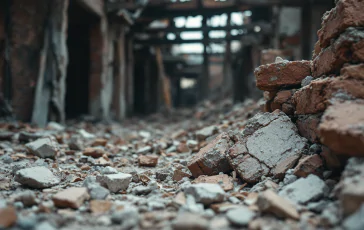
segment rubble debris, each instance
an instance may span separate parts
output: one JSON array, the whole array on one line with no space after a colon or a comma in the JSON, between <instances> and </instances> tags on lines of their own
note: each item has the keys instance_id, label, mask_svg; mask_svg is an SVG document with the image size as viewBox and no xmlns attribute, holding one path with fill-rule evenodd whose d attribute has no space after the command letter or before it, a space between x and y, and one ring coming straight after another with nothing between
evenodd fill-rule
<instances>
[{"instance_id":1,"label":"rubble debris","mask_svg":"<svg viewBox=\"0 0 364 230\"><path fill-rule=\"evenodd\" d=\"M22 169L18 170L15 175L15 181L16 181L25 186L38 189L47 188L54 186L60 183L61 180L52 173L48 168L40 166L36 166L38 167L34 167Z\"/></svg>"},{"instance_id":2,"label":"rubble debris","mask_svg":"<svg viewBox=\"0 0 364 230\"><path fill-rule=\"evenodd\" d=\"M183 230L187 229L200 230L207 230L209 226L209 222L198 214L185 212L177 216L177 218L173 221L172 225L172 229L175 230ZM190 221L185 221L188 220Z\"/></svg>"},{"instance_id":3,"label":"rubble debris","mask_svg":"<svg viewBox=\"0 0 364 230\"><path fill-rule=\"evenodd\" d=\"M110 211L112 207L113 203L111 201L101 200L91 200L90 203L90 209L93 214L97 215L104 214Z\"/></svg>"},{"instance_id":4,"label":"rubble debris","mask_svg":"<svg viewBox=\"0 0 364 230\"><path fill-rule=\"evenodd\" d=\"M302 80L306 77L311 75L311 61L295 61L293 62L281 62L270 64L265 65L257 68L254 73L256 77L257 81L257 87L262 90L268 91L272 91L277 90L285 86L293 86L300 85Z\"/></svg>"},{"instance_id":5,"label":"rubble debris","mask_svg":"<svg viewBox=\"0 0 364 230\"><path fill-rule=\"evenodd\" d=\"M319 155L318 154L314 154L316 155L306 156L299 160L298 164L297 165L294 170L294 175L298 177L306 177L312 174L314 174L318 176L321 176L323 172L323 162Z\"/></svg>"},{"instance_id":6,"label":"rubble debris","mask_svg":"<svg viewBox=\"0 0 364 230\"><path fill-rule=\"evenodd\" d=\"M196 136L197 140L202 141L207 140L205 139L211 136L213 136L213 135L218 133L218 128L215 126L209 126L204 128L200 130L199 129L196 133Z\"/></svg>"},{"instance_id":7,"label":"rubble debris","mask_svg":"<svg viewBox=\"0 0 364 230\"><path fill-rule=\"evenodd\" d=\"M85 188L72 187L65 190L59 192L52 197L55 206L61 208L70 208L77 209L82 205L84 201L89 199L89 195L87 189Z\"/></svg>"},{"instance_id":8,"label":"rubble debris","mask_svg":"<svg viewBox=\"0 0 364 230\"><path fill-rule=\"evenodd\" d=\"M201 175L216 175L220 173L220 172L227 173L231 171L231 169L226 157L225 153L228 149L233 143L228 134L226 133L222 133L206 146L203 148L189 161L187 166L191 172L194 177L196 178Z\"/></svg>"},{"instance_id":9,"label":"rubble debris","mask_svg":"<svg viewBox=\"0 0 364 230\"><path fill-rule=\"evenodd\" d=\"M234 188L233 179L233 178L225 174L220 174L222 175L209 176L205 176L203 175L194 180L193 183L199 184L200 183L204 183L217 184L221 186L224 190L225 191L229 191L233 189Z\"/></svg>"},{"instance_id":10,"label":"rubble debris","mask_svg":"<svg viewBox=\"0 0 364 230\"><path fill-rule=\"evenodd\" d=\"M291 121L284 113L277 111L270 113L259 114L249 120L245 130L244 131L243 143L238 143L229 150L228 158L230 163L242 179L250 183L258 182L261 176L265 176L272 175L278 178L282 178L285 172L297 162L306 148L306 140L298 135L296 126Z\"/></svg>"},{"instance_id":11,"label":"rubble debris","mask_svg":"<svg viewBox=\"0 0 364 230\"><path fill-rule=\"evenodd\" d=\"M90 148L86 148L83 152L83 155L88 156L92 156L90 157L97 158L102 157L105 153L105 151L103 149L99 148L94 148L88 147Z\"/></svg>"},{"instance_id":12,"label":"rubble debris","mask_svg":"<svg viewBox=\"0 0 364 230\"><path fill-rule=\"evenodd\" d=\"M186 195L190 195L194 197L196 201L196 202L201 203L205 205L209 205L213 203L216 203L224 201L225 197L225 193L223 189L218 185L216 184L212 184L202 183L200 184L196 184L188 186L184 191Z\"/></svg>"},{"instance_id":13,"label":"rubble debris","mask_svg":"<svg viewBox=\"0 0 364 230\"><path fill-rule=\"evenodd\" d=\"M58 144L54 141L52 137L44 137L46 138L41 138L29 143L25 145L30 153L42 158L55 158L58 150L57 148Z\"/></svg>"},{"instance_id":14,"label":"rubble debris","mask_svg":"<svg viewBox=\"0 0 364 230\"><path fill-rule=\"evenodd\" d=\"M99 176L96 177L97 181L98 182L103 186L110 190L110 192L116 193L117 192L122 190L126 190L131 182L132 176L131 174L119 173L115 174L110 174Z\"/></svg>"},{"instance_id":15,"label":"rubble debris","mask_svg":"<svg viewBox=\"0 0 364 230\"><path fill-rule=\"evenodd\" d=\"M349 156L364 156L364 134L363 130L364 120L364 102L354 101L341 102L343 103L337 102L335 103L326 110L322 119L319 129L321 137L321 142L327 146L334 151L341 154L345 154Z\"/></svg>"},{"instance_id":16,"label":"rubble debris","mask_svg":"<svg viewBox=\"0 0 364 230\"><path fill-rule=\"evenodd\" d=\"M259 208L262 212L267 212L283 218L299 219L299 214L297 211L296 207L282 196L277 195L276 193L269 189L259 194L257 202L257 204Z\"/></svg>"},{"instance_id":17,"label":"rubble debris","mask_svg":"<svg viewBox=\"0 0 364 230\"><path fill-rule=\"evenodd\" d=\"M139 166L155 167L158 163L158 161L159 157L155 155L139 155L138 160Z\"/></svg>"},{"instance_id":18,"label":"rubble debris","mask_svg":"<svg viewBox=\"0 0 364 230\"><path fill-rule=\"evenodd\" d=\"M7 206L9 207L1 208L0 209L0 228L9 228L15 225L15 224L17 220L17 216L15 208L13 207Z\"/></svg>"},{"instance_id":19,"label":"rubble debris","mask_svg":"<svg viewBox=\"0 0 364 230\"><path fill-rule=\"evenodd\" d=\"M331 40L336 38L342 33L349 27L357 27L364 26L364 17L360 9L364 6L363 2L354 0L338 0L335 8L325 14L323 18L322 24L322 28L318 31L319 41L320 46L323 48L327 47L330 44Z\"/></svg>"},{"instance_id":20,"label":"rubble debris","mask_svg":"<svg viewBox=\"0 0 364 230\"><path fill-rule=\"evenodd\" d=\"M229 210L226 214L227 218L232 224L233 225L239 227L247 226L255 216L256 214L248 208L244 206L240 206L240 207L235 209Z\"/></svg>"},{"instance_id":21,"label":"rubble debris","mask_svg":"<svg viewBox=\"0 0 364 230\"><path fill-rule=\"evenodd\" d=\"M282 188L282 189L278 194L283 197L287 198L292 201L298 204L306 204L312 201L316 201L321 198L328 195L329 189L325 182L315 175L311 174L305 178L301 178L290 184Z\"/></svg>"}]
</instances>

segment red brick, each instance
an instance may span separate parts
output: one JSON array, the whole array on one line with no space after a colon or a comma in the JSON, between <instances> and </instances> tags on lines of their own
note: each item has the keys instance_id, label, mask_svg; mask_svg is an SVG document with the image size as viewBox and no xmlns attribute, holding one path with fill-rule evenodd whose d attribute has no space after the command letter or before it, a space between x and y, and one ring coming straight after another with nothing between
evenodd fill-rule
<instances>
[{"instance_id":1,"label":"red brick","mask_svg":"<svg viewBox=\"0 0 364 230\"><path fill-rule=\"evenodd\" d=\"M364 125L364 101L347 101L345 102L336 102L328 108L325 112L320 125L319 128L321 138L321 142L332 150L338 153L350 156L357 156L364 157L364 133L363 129Z\"/></svg>"},{"instance_id":2,"label":"red brick","mask_svg":"<svg viewBox=\"0 0 364 230\"><path fill-rule=\"evenodd\" d=\"M316 154L315 155L307 156L306 156L301 159L300 159L298 164L295 168L294 171L294 175L298 176L299 177L306 177L311 174L314 174L318 176L321 176L323 171L323 162L320 156Z\"/></svg>"},{"instance_id":3,"label":"red brick","mask_svg":"<svg viewBox=\"0 0 364 230\"><path fill-rule=\"evenodd\" d=\"M341 69L341 76L342 76L347 79L350 78L356 79L359 80L364 80L364 64L361 64L357 65L350 65L345 67Z\"/></svg>"},{"instance_id":4,"label":"red brick","mask_svg":"<svg viewBox=\"0 0 364 230\"><path fill-rule=\"evenodd\" d=\"M364 99L364 81L360 81L355 79L346 79L342 77L337 77L335 78L330 78L318 79L312 82L307 86L301 89L295 93L293 97L293 101L296 107L296 114L300 115L307 114L314 114L322 112L325 110L330 99L339 95L340 94L350 98L355 98Z\"/></svg>"},{"instance_id":5,"label":"red brick","mask_svg":"<svg viewBox=\"0 0 364 230\"><path fill-rule=\"evenodd\" d=\"M189 162L187 166L190 171L191 171L192 175L196 178L201 175L216 175L222 172L226 173L232 170L226 158L225 154L227 150L231 147L233 143L230 139L229 135L226 133L222 133L206 146L199 151Z\"/></svg>"},{"instance_id":6,"label":"red brick","mask_svg":"<svg viewBox=\"0 0 364 230\"><path fill-rule=\"evenodd\" d=\"M262 90L271 91L277 90L285 86L293 86L300 85L302 80L307 76L311 75L311 61L294 61L292 62L282 62L260 66L254 72L256 77L257 83L257 87Z\"/></svg>"},{"instance_id":7,"label":"red brick","mask_svg":"<svg viewBox=\"0 0 364 230\"><path fill-rule=\"evenodd\" d=\"M160 158L156 155L139 155L138 160L139 167L140 166L154 167L158 164L158 160Z\"/></svg>"},{"instance_id":8,"label":"red brick","mask_svg":"<svg viewBox=\"0 0 364 230\"><path fill-rule=\"evenodd\" d=\"M361 44L364 37L364 33L362 30L351 28L346 31L330 46L322 50L318 56L313 60L312 69L312 73L313 77L319 77L324 75L333 74L338 74L345 63L353 61L364 61L363 56L360 51L361 50L357 51L356 44ZM358 55L351 55L356 52Z\"/></svg>"},{"instance_id":9,"label":"red brick","mask_svg":"<svg viewBox=\"0 0 364 230\"><path fill-rule=\"evenodd\" d=\"M364 59L364 40L361 41L353 45L353 51L354 49L353 55L354 59L360 60L363 61Z\"/></svg>"},{"instance_id":10,"label":"red brick","mask_svg":"<svg viewBox=\"0 0 364 230\"><path fill-rule=\"evenodd\" d=\"M319 40L322 48L327 47L330 43L331 39L338 37L343 31L349 27L355 27L364 26L364 15L362 11L364 7L364 1L360 0L341 0L337 2L337 6L327 13L323 18L322 24L322 28L318 32Z\"/></svg>"}]
</instances>

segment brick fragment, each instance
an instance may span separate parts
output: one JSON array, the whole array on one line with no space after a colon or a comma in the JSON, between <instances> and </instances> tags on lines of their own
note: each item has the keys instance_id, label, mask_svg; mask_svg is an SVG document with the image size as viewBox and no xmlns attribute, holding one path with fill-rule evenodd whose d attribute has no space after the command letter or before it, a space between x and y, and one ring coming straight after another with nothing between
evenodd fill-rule
<instances>
[{"instance_id":1,"label":"brick fragment","mask_svg":"<svg viewBox=\"0 0 364 230\"><path fill-rule=\"evenodd\" d=\"M52 199L55 205L56 206L60 208L72 208L77 209L82 205L84 201L90 198L89 194L88 193L87 188L81 187L83 188L79 188L73 187L74 188L69 188L65 190L61 191L54 195Z\"/></svg>"},{"instance_id":2,"label":"brick fragment","mask_svg":"<svg viewBox=\"0 0 364 230\"><path fill-rule=\"evenodd\" d=\"M341 76L343 76L343 78L348 79L364 80L364 64L359 64L357 65L353 65L345 66L345 67L341 69Z\"/></svg>"},{"instance_id":3,"label":"brick fragment","mask_svg":"<svg viewBox=\"0 0 364 230\"><path fill-rule=\"evenodd\" d=\"M200 176L192 182L197 184L200 183L219 184L224 190L225 191L229 191L233 189L234 188L233 179L233 178L225 174L220 174L222 175L208 176L203 176L205 175Z\"/></svg>"},{"instance_id":4,"label":"brick fragment","mask_svg":"<svg viewBox=\"0 0 364 230\"><path fill-rule=\"evenodd\" d=\"M322 28L318 32L319 39L321 48L325 48L330 44L331 40L335 38L348 28L351 27L355 27L364 26L364 16L362 10L364 7L364 2L356 0L341 0L337 2L336 7L331 10L324 15L322 23Z\"/></svg>"},{"instance_id":5,"label":"brick fragment","mask_svg":"<svg viewBox=\"0 0 364 230\"><path fill-rule=\"evenodd\" d=\"M215 139L206 146L199 151L189 162L187 166L190 171L191 171L192 175L196 178L201 175L216 175L220 173L220 172L227 173L231 171L231 168L226 158L226 151L231 147L233 143L228 134L223 132L222 134L218 135Z\"/></svg>"},{"instance_id":6,"label":"brick fragment","mask_svg":"<svg viewBox=\"0 0 364 230\"><path fill-rule=\"evenodd\" d=\"M261 66L256 69L254 73L256 77L257 83L257 87L262 90L271 91L277 90L283 87L288 86L296 86L300 85L302 80L307 76L311 75L311 61L295 61L291 62L285 61L283 62L275 63Z\"/></svg>"},{"instance_id":7,"label":"brick fragment","mask_svg":"<svg viewBox=\"0 0 364 230\"><path fill-rule=\"evenodd\" d=\"M357 51L356 44L361 44L364 37L364 30L355 28L349 28L342 34L339 37L333 44L326 48L322 50L318 56L313 60L312 67L312 75L316 78L324 75L333 74L338 74L345 63L348 63L354 61L364 61L362 58L364 55L362 56L360 51ZM354 52L357 55L353 55Z\"/></svg>"},{"instance_id":8,"label":"brick fragment","mask_svg":"<svg viewBox=\"0 0 364 230\"><path fill-rule=\"evenodd\" d=\"M102 157L105 153L105 151L103 149L99 148L86 148L83 153L83 155L88 156L92 156L90 157L97 158Z\"/></svg>"},{"instance_id":9,"label":"brick fragment","mask_svg":"<svg viewBox=\"0 0 364 230\"><path fill-rule=\"evenodd\" d=\"M323 171L323 162L319 155L315 154L314 155L308 156L306 156L301 159L300 159L298 164L295 168L294 171L294 175L296 175L298 177L306 177L311 174L315 174L316 175L321 176Z\"/></svg>"},{"instance_id":10,"label":"brick fragment","mask_svg":"<svg viewBox=\"0 0 364 230\"><path fill-rule=\"evenodd\" d=\"M364 129L363 131L364 123L364 101L347 101L345 102L336 102L325 111L322 121L319 127L319 131L321 136L321 142L327 146L334 151L338 153L350 156L364 156Z\"/></svg>"},{"instance_id":11,"label":"brick fragment","mask_svg":"<svg viewBox=\"0 0 364 230\"><path fill-rule=\"evenodd\" d=\"M139 155L138 160L138 162L139 166L154 167L158 164L158 161L159 157L155 155Z\"/></svg>"},{"instance_id":12,"label":"brick fragment","mask_svg":"<svg viewBox=\"0 0 364 230\"><path fill-rule=\"evenodd\" d=\"M300 135L304 137L313 143L319 143L319 136L318 127L320 122L321 116L321 114L315 114L313 115L302 115L298 116L298 118L296 122L297 127Z\"/></svg>"}]
</instances>

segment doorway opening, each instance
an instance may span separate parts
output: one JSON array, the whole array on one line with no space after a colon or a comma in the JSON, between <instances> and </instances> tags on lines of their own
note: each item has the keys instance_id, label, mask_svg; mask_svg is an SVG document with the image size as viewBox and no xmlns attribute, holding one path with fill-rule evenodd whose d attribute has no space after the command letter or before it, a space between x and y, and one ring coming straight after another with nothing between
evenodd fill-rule
<instances>
[{"instance_id":1,"label":"doorway opening","mask_svg":"<svg viewBox=\"0 0 364 230\"><path fill-rule=\"evenodd\" d=\"M69 60L67 71L66 90L66 119L72 119L89 113L90 70L91 66L91 61L90 54L91 56L90 30L91 26L98 18L86 10L75 1L70 1L68 13L68 31L67 44Z\"/></svg>"}]
</instances>

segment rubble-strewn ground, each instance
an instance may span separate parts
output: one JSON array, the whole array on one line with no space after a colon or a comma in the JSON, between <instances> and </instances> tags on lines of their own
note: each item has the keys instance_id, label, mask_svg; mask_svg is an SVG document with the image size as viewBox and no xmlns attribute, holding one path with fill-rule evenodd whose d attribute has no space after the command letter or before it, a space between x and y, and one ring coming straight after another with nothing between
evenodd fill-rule
<instances>
[{"instance_id":1,"label":"rubble-strewn ground","mask_svg":"<svg viewBox=\"0 0 364 230\"><path fill-rule=\"evenodd\" d=\"M291 119L282 112L260 113L256 102L250 101L234 106L227 101L216 106L208 103L196 110L178 110L167 118L159 114L143 120L129 120L122 124L93 124L85 122L70 123L67 127L51 122L46 129L39 129L21 123L5 123L1 125L0 160L0 226L15 229L180 229L311 229L349 226L349 229L361 229L363 225L361 217L364 208L359 205L364 199L363 181L364 175L364 164L362 160L351 158L341 180L324 165L319 154L323 151L318 144L309 145L306 139L301 137Z\"/></svg>"}]
</instances>

